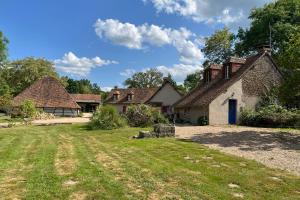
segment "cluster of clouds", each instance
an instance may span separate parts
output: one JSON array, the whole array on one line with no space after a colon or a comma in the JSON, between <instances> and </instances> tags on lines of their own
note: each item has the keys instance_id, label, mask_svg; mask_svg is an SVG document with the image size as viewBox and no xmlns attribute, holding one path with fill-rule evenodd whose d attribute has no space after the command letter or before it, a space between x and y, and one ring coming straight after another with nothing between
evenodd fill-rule
<instances>
[{"instance_id":1,"label":"cluster of clouds","mask_svg":"<svg viewBox=\"0 0 300 200\"><path fill-rule=\"evenodd\" d=\"M94 29L97 36L110 42L117 45L123 46L129 49L142 50L151 47L156 47L171 46L175 48L179 55L179 63L172 66L151 66L166 75L170 74L178 81L183 81L186 76L200 69L204 58L203 54L200 49L204 44L205 41L203 36L199 36L187 29L182 27L177 29L145 23L140 25L136 25L128 22L122 22L116 19L105 19L107 20L98 19L94 25ZM141 0L147 3L152 4L159 13L173 14L188 18L194 21L209 24L222 24L234 29L240 26L248 25L248 16L251 8L260 6L273 0L253 0L249 1L245 0ZM68 52L60 59L56 59L54 62L57 69L67 73L82 77L88 75L92 69L106 65L117 64L118 62L111 60L105 60L98 57L91 58L83 57L77 57L73 52ZM136 73L135 69L129 68L119 74L122 76L129 77Z\"/></svg>"},{"instance_id":2,"label":"cluster of clouds","mask_svg":"<svg viewBox=\"0 0 300 200\"><path fill-rule=\"evenodd\" d=\"M209 24L213 24L218 23L223 24L230 27L235 27L247 25L248 21L247 18L251 9L251 8L261 6L266 3L273 0L142 0L146 3L150 1L158 12L163 12L169 14L176 14L185 17L190 18L196 22L203 22Z\"/></svg>"},{"instance_id":3,"label":"cluster of clouds","mask_svg":"<svg viewBox=\"0 0 300 200\"><path fill-rule=\"evenodd\" d=\"M102 66L114 64L118 64L118 62L116 61L108 60L104 60L99 57L98 56L93 58L81 57L77 57L74 53L70 52L68 52L60 59L58 59L54 60L55 67L59 70L60 70L66 73L72 74L78 76L87 76L93 68L101 67Z\"/></svg>"},{"instance_id":4,"label":"cluster of clouds","mask_svg":"<svg viewBox=\"0 0 300 200\"><path fill-rule=\"evenodd\" d=\"M180 62L188 64L199 64L204 58L202 53L199 47L198 43L195 42L196 38L195 34L185 28L175 29L168 28L162 27L155 25L143 24L138 26L130 23L123 23L118 20L114 19L110 19L104 20L98 19L94 25L96 34L101 38L105 38L115 44L119 45L124 46L130 49L144 49L148 45L159 47L166 45L170 45L174 47L178 52L180 56Z\"/></svg>"}]
</instances>

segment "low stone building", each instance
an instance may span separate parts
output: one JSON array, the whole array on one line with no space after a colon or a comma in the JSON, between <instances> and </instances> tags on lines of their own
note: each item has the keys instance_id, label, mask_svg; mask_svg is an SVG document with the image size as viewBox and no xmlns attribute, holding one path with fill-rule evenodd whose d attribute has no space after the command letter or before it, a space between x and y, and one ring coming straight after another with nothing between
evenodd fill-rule
<instances>
[{"instance_id":1,"label":"low stone building","mask_svg":"<svg viewBox=\"0 0 300 200\"><path fill-rule=\"evenodd\" d=\"M57 116L78 116L80 110L80 106L76 103L72 97L66 90L62 84L55 78L51 77L45 77L39 80L38 80L29 87L22 92L13 99L13 112L17 112L21 104L26 100L30 100L34 102L37 108L42 109L44 112L51 113Z\"/></svg>"},{"instance_id":2,"label":"low stone building","mask_svg":"<svg viewBox=\"0 0 300 200\"><path fill-rule=\"evenodd\" d=\"M101 97L100 95L92 94L71 94L71 95L74 100L81 108L81 112L94 112L96 109L101 103Z\"/></svg>"},{"instance_id":3,"label":"low stone building","mask_svg":"<svg viewBox=\"0 0 300 200\"><path fill-rule=\"evenodd\" d=\"M199 119L207 119L210 125L235 124L239 123L239 119L241 111L246 108L254 110L260 101L262 96L268 92L272 87L280 84L282 80L282 76L279 70L269 52L270 49L263 47L258 54L245 58L232 58L222 65L212 65L204 70L204 75L203 82L197 87L177 102L174 105L177 118L193 124L197 124Z\"/></svg>"},{"instance_id":4,"label":"low stone building","mask_svg":"<svg viewBox=\"0 0 300 200\"><path fill-rule=\"evenodd\" d=\"M115 106L120 113L125 113L129 105L140 104L146 104L151 105L160 109L162 113L169 114L173 113L172 105L182 97L182 96L167 79L164 79L162 86L158 88L134 88L120 89L118 88L112 89L108 96L108 97L105 101L105 103Z\"/></svg>"}]
</instances>

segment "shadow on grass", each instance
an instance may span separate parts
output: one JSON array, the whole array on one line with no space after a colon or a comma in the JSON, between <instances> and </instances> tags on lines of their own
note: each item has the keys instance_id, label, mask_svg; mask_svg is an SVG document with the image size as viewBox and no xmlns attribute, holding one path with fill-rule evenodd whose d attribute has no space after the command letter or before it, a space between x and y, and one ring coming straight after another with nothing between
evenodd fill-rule
<instances>
[{"instance_id":1,"label":"shadow on grass","mask_svg":"<svg viewBox=\"0 0 300 200\"><path fill-rule=\"evenodd\" d=\"M279 132L275 133L259 131L251 131L231 132L227 132L223 131L218 133L206 133L196 134L192 136L188 139L177 139L186 142L195 142L203 144L216 144L222 147L237 147L241 150L245 151L266 150L271 150L276 147L287 150L300 150L300 135L293 134L285 132Z\"/></svg>"}]
</instances>

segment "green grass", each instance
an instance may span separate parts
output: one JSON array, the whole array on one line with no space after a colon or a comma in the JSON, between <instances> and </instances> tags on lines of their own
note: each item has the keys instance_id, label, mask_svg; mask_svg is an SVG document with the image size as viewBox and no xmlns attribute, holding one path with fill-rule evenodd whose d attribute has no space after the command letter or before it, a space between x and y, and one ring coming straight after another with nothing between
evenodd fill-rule
<instances>
[{"instance_id":1,"label":"green grass","mask_svg":"<svg viewBox=\"0 0 300 200\"><path fill-rule=\"evenodd\" d=\"M243 194L245 199L300 199L300 178L279 170L270 169L258 163L220 153L195 143L182 141L171 138L136 140L131 138L140 129L127 128L111 131L87 131L83 125L59 126L41 127L25 126L8 129L0 129L0 195L10 199L16 198L23 199L226 199L235 199L234 193ZM240 188L228 188L229 183L237 184ZM275 180L271 178L276 177L281 180Z\"/></svg>"},{"instance_id":2,"label":"green grass","mask_svg":"<svg viewBox=\"0 0 300 200\"><path fill-rule=\"evenodd\" d=\"M0 116L0 123L8 123L12 122L12 123L16 122L20 122L23 120L20 118L12 118L9 116Z\"/></svg>"}]
</instances>

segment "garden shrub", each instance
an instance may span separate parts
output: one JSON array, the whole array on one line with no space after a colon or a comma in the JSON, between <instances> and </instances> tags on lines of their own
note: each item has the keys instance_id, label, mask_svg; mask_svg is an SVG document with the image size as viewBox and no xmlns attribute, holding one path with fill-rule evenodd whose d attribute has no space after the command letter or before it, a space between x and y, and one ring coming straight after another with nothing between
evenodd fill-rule
<instances>
[{"instance_id":1,"label":"garden shrub","mask_svg":"<svg viewBox=\"0 0 300 200\"><path fill-rule=\"evenodd\" d=\"M169 123L169 122L166 117L163 116L160 111L150 106L142 104L138 105L133 105L129 106L125 115L130 126L137 127L145 127L150 126L156 123Z\"/></svg>"},{"instance_id":2,"label":"garden shrub","mask_svg":"<svg viewBox=\"0 0 300 200\"><path fill-rule=\"evenodd\" d=\"M115 107L108 105L104 105L106 106L102 106L98 107L96 111L95 111L89 124L89 126L91 129L95 129L110 130L123 127L126 126L126 120L122 117L120 115L116 109Z\"/></svg>"},{"instance_id":3,"label":"garden shrub","mask_svg":"<svg viewBox=\"0 0 300 200\"><path fill-rule=\"evenodd\" d=\"M299 110L289 110L281 106L277 105L270 105L268 106L262 107L260 108L256 111L250 110L246 110L242 111L240 119L240 124L250 126L265 127L299 127L300 121L300 114Z\"/></svg>"},{"instance_id":4,"label":"garden shrub","mask_svg":"<svg viewBox=\"0 0 300 200\"><path fill-rule=\"evenodd\" d=\"M208 124L208 120L207 116L202 116L200 117L199 117L197 121L198 125L203 126L209 125Z\"/></svg>"},{"instance_id":5,"label":"garden shrub","mask_svg":"<svg viewBox=\"0 0 300 200\"><path fill-rule=\"evenodd\" d=\"M21 104L20 109L20 111L21 117L26 118L32 118L36 115L37 111L36 107L34 102L30 100L26 100Z\"/></svg>"}]
</instances>

